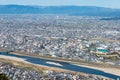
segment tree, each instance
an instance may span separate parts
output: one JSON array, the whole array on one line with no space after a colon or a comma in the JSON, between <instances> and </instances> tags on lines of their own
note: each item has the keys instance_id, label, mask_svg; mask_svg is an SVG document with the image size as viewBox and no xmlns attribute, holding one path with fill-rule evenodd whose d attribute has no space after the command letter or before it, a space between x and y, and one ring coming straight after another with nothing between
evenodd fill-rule
<instances>
[{"instance_id":1,"label":"tree","mask_svg":"<svg viewBox=\"0 0 120 80\"><path fill-rule=\"evenodd\" d=\"M5 75L7 74L2 74L4 73L0 74L0 80L11 80Z\"/></svg>"}]
</instances>

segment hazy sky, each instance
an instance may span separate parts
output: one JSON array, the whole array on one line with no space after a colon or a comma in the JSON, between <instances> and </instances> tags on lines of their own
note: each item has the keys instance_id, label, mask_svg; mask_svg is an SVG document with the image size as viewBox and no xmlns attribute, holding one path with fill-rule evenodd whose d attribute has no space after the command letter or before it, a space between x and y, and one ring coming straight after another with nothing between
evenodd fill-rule
<instances>
[{"instance_id":1,"label":"hazy sky","mask_svg":"<svg viewBox=\"0 0 120 80\"><path fill-rule=\"evenodd\" d=\"M0 0L0 5L3 4L13 4L28 5L39 5L46 6L50 6L53 5L51 6L58 5L71 5L86 6L100 6L105 7L116 8L120 8L120 0Z\"/></svg>"}]
</instances>

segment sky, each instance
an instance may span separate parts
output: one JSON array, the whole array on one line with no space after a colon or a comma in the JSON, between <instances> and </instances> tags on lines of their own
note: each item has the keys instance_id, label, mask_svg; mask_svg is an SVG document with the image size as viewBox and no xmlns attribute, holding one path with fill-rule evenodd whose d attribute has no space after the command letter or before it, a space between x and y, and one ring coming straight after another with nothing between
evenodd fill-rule
<instances>
[{"instance_id":1,"label":"sky","mask_svg":"<svg viewBox=\"0 0 120 80\"><path fill-rule=\"evenodd\" d=\"M0 0L0 5L11 4L27 5L31 5L44 6L57 6L66 5L70 5L85 6L98 6L102 7L115 8L119 8L120 10L120 0Z\"/></svg>"}]
</instances>

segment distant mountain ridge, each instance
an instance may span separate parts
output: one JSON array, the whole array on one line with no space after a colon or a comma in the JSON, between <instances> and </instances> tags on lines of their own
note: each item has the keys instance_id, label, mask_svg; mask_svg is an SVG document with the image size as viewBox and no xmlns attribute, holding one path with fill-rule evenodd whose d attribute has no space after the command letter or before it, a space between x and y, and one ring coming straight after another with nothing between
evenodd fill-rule
<instances>
[{"instance_id":1,"label":"distant mountain ridge","mask_svg":"<svg viewBox=\"0 0 120 80\"><path fill-rule=\"evenodd\" d=\"M114 9L101 7L91 6L33 6L17 5L0 5L0 14L63 14L72 15L77 16L75 15L86 16L116 16L114 17L119 16L120 18L120 9Z\"/></svg>"}]
</instances>

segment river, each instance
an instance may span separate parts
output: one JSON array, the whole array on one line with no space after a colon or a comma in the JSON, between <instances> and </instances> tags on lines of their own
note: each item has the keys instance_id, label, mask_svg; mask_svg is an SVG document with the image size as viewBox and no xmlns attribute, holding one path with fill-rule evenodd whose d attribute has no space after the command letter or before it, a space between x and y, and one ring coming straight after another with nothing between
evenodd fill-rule
<instances>
[{"instance_id":1,"label":"river","mask_svg":"<svg viewBox=\"0 0 120 80\"><path fill-rule=\"evenodd\" d=\"M15 57L24 59L28 62L35 64L43 65L46 66L59 68L69 70L80 72L91 74L99 75L114 79L120 78L120 76L115 75L108 73L106 73L102 71L98 70L85 67L79 66L78 66L74 64L69 63L60 61L51 60L40 58L33 57L29 56L26 56L14 54L8 54L4 52L0 52L0 55L3 55Z\"/></svg>"}]
</instances>

